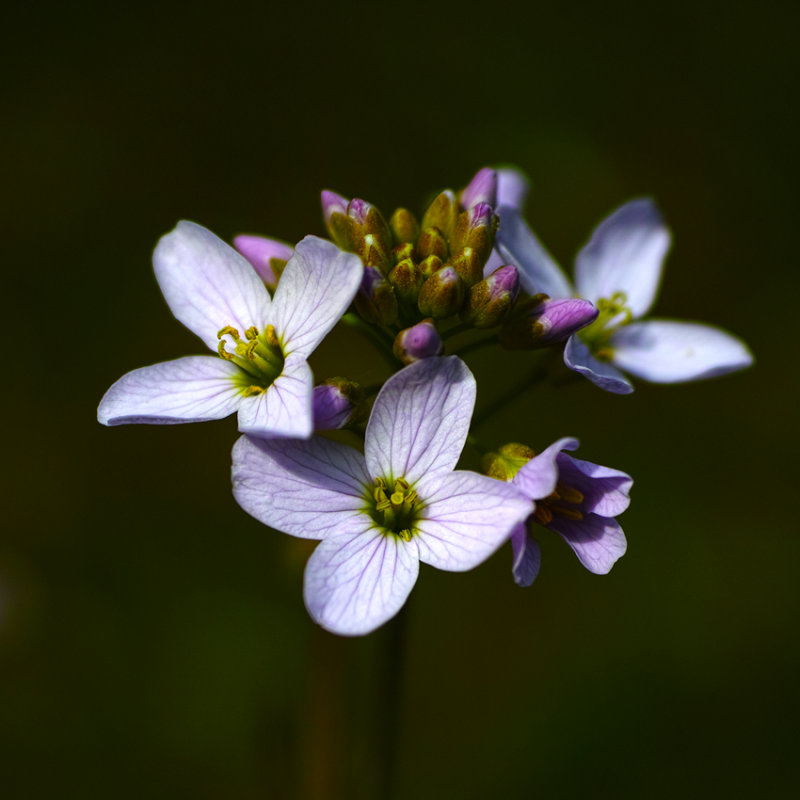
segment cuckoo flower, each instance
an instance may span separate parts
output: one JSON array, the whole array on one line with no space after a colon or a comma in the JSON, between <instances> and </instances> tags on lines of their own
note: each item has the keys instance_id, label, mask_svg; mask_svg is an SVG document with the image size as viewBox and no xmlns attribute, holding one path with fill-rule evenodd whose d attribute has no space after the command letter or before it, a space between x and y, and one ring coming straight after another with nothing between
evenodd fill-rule
<instances>
[{"instance_id":1,"label":"cuckoo flower","mask_svg":"<svg viewBox=\"0 0 800 800\"><path fill-rule=\"evenodd\" d=\"M598 225L588 242L575 258L576 293L560 268L525 223L518 207L507 205L499 208L498 250L504 259L518 267L523 288L530 294L543 293L553 298L580 296L595 304L600 312L595 322L569 339L564 352L565 364L603 389L618 394L630 393L634 388L621 370L655 383L675 383L717 376L749 366L753 358L743 342L718 328L698 323L655 319L640 321L653 304L661 278L662 264L672 238L658 209L650 199L640 198L624 204Z\"/></svg>"},{"instance_id":2,"label":"cuckoo flower","mask_svg":"<svg viewBox=\"0 0 800 800\"><path fill-rule=\"evenodd\" d=\"M286 265L273 300L251 265L240 254L202 226L184 221L159 241L153 257L156 277L166 300L176 318L198 335L217 356L191 356L138 369L123 376L107 391L98 408L98 420L105 425L132 423L169 424L219 419L238 411L239 431L261 436L306 437L312 434L312 374L306 359L341 317L356 293L363 269L358 257L342 252L332 243L310 236L300 242Z\"/></svg>"},{"instance_id":3,"label":"cuckoo flower","mask_svg":"<svg viewBox=\"0 0 800 800\"><path fill-rule=\"evenodd\" d=\"M512 571L515 581L521 586L530 586L538 574L541 556L533 532L538 525L557 531L573 550L584 567L595 574L606 574L626 550L626 540L622 528L614 518L628 507L632 479L626 473L575 458L561 451L577 449L578 441L573 438L562 438L533 458L533 451L520 445L508 445L495 455L495 468L489 470L490 474L510 481L527 497L537 502L534 512L527 521L516 526L511 536L514 557Z\"/></svg>"},{"instance_id":4,"label":"cuckoo flower","mask_svg":"<svg viewBox=\"0 0 800 800\"><path fill-rule=\"evenodd\" d=\"M420 561L449 572L469 570L485 560L507 539L513 527L530 515L533 506L514 486L468 471L453 471L467 436L477 390L472 374L461 360L454 356L421 360L393 375L378 394L366 430L364 455L346 445L318 437L307 440L269 440L241 437L233 449L233 492L240 505L258 520L278 530L297 537L322 540L310 558L305 571L304 596L310 615L324 628L342 635L363 635L375 629L399 612L416 580Z\"/></svg>"},{"instance_id":5,"label":"cuckoo flower","mask_svg":"<svg viewBox=\"0 0 800 800\"><path fill-rule=\"evenodd\" d=\"M234 238L233 243L236 250L247 259L264 282L272 289L276 286L283 268L293 254L293 247L283 241L255 235L243 234Z\"/></svg>"}]
</instances>

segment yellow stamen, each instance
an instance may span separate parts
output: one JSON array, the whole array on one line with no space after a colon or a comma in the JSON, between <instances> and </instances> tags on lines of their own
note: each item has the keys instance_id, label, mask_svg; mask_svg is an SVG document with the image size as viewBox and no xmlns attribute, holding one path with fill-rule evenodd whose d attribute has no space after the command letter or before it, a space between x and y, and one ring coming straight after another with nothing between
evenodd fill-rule
<instances>
[{"instance_id":1,"label":"yellow stamen","mask_svg":"<svg viewBox=\"0 0 800 800\"><path fill-rule=\"evenodd\" d=\"M224 326L217 334L219 340L226 335L231 335L235 340L239 340L239 333L237 329L231 326Z\"/></svg>"},{"instance_id":2,"label":"yellow stamen","mask_svg":"<svg viewBox=\"0 0 800 800\"><path fill-rule=\"evenodd\" d=\"M572 487L559 484L557 488L556 496L571 504L578 504L584 501L584 495L578 490Z\"/></svg>"},{"instance_id":3,"label":"yellow stamen","mask_svg":"<svg viewBox=\"0 0 800 800\"><path fill-rule=\"evenodd\" d=\"M551 506L552 512L560 516L567 517L568 519L579 520L583 520L583 514L579 511L575 509L563 507L564 506L553 505L555 506Z\"/></svg>"}]
</instances>

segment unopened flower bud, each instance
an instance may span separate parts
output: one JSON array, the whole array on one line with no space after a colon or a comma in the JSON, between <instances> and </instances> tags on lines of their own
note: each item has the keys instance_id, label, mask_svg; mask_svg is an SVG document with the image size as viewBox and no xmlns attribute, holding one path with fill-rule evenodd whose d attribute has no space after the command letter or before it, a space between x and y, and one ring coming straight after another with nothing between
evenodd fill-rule
<instances>
[{"instance_id":1,"label":"unopened flower bud","mask_svg":"<svg viewBox=\"0 0 800 800\"><path fill-rule=\"evenodd\" d=\"M395 262L398 263L403 260L409 258L416 261L416 251L413 243L407 242L402 242L392 247L392 252Z\"/></svg>"},{"instance_id":2,"label":"unopened flower bud","mask_svg":"<svg viewBox=\"0 0 800 800\"><path fill-rule=\"evenodd\" d=\"M501 481L511 481L520 469L536 455L535 451L525 445L517 443L509 443L501 447L495 452L490 452L484 455L481 460L481 470L484 474Z\"/></svg>"},{"instance_id":3,"label":"unopened flower bud","mask_svg":"<svg viewBox=\"0 0 800 800\"><path fill-rule=\"evenodd\" d=\"M564 341L575 332L592 322L598 316L598 311L589 301L571 298L552 300L545 295L536 295L511 315L501 331L499 339L501 344L508 349L529 349L553 344Z\"/></svg>"},{"instance_id":4,"label":"unopened flower bud","mask_svg":"<svg viewBox=\"0 0 800 800\"><path fill-rule=\"evenodd\" d=\"M406 209L402 208L398 208L393 214L389 221L389 225L394 237L395 241L399 243L413 243L417 240L420 230L419 225L414 215Z\"/></svg>"},{"instance_id":5,"label":"unopened flower bud","mask_svg":"<svg viewBox=\"0 0 800 800\"><path fill-rule=\"evenodd\" d=\"M355 306L360 315L368 322L380 325L389 325L394 323L398 314L398 306L394 288L386 279L377 268L370 266L365 268L361 285L354 301Z\"/></svg>"},{"instance_id":6,"label":"unopened flower bud","mask_svg":"<svg viewBox=\"0 0 800 800\"><path fill-rule=\"evenodd\" d=\"M438 228L441 233L447 238L452 234L459 211L459 205L452 191L446 190L438 195L433 201L423 216L421 227L423 231L432 227Z\"/></svg>"},{"instance_id":7,"label":"unopened flower bud","mask_svg":"<svg viewBox=\"0 0 800 800\"><path fill-rule=\"evenodd\" d=\"M436 272L442 267L443 263L442 259L438 256L434 255L430 255L420 263L420 267L422 275L426 279Z\"/></svg>"},{"instance_id":8,"label":"unopened flower bud","mask_svg":"<svg viewBox=\"0 0 800 800\"><path fill-rule=\"evenodd\" d=\"M496 205L498 179L496 171L490 168L482 168L477 172L468 185L463 191L461 195L461 206L466 209L470 209L478 203L485 203L493 207Z\"/></svg>"},{"instance_id":9,"label":"unopened flower bud","mask_svg":"<svg viewBox=\"0 0 800 800\"><path fill-rule=\"evenodd\" d=\"M505 317L515 302L519 292L519 275L515 266L503 266L496 270L488 277L476 284L470 289L462 316L462 319L477 328L489 328L498 325Z\"/></svg>"},{"instance_id":10,"label":"unopened flower bud","mask_svg":"<svg viewBox=\"0 0 800 800\"><path fill-rule=\"evenodd\" d=\"M270 287L274 287L277 283L283 268L293 253L293 248L286 243L273 239L252 235L239 235L232 240L234 247L254 268L263 281Z\"/></svg>"},{"instance_id":11,"label":"unopened flower bud","mask_svg":"<svg viewBox=\"0 0 800 800\"><path fill-rule=\"evenodd\" d=\"M397 296L408 303L415 306L419 292L425 279L419 266L409 258L400 261L389 273L389 281L395 288Z\"/></svg>"},{"instance_id":12,"label":"unopened flower bud","mask_svg":"<svg viewBox=\"0 0 800 800\"><path fill-rule=\"evenodd\" d=\"M484 265L490 254L494 243L494 237L498 221L490 205L481 202L460 214L450 243L451 252L456 253L466 247L471 248Z\"/></svg>"},{"instance_id":13,"label":"unopened flower bud","mask_svg":"<svg viewBox=\"0 0 800 800\"><path fill-rule=\"evenodd\" d=\"M335 213L346 215L349 202L347 199L336 193L328 190L321 191L321 202L325 223L330 233L334 235L330 228L330 222L331 216Z\"/></svg>"},{"instance_id":14,"label":"unopened flower bud","mask_svg":"<svg viewBox=\"0 0 800 800\"><path fill-rule=\"evenodd\" d=\"M457 312L463 303L465 289L464 284L454 268L450 266L441 268L425 281L419 294L418 307L423 315L438 318L445 318Z\"/></svg>"},{"instance_id":15,"label":"unopened flower bud","mask_svg":"<svg viewBox=\"0 0 800 800\"><path fill-rule=\"evenodd\" d=\"M398 359L407 365L419 360L440 355L443 349L441 337L431 319L426 319L414 326L401 331L394 340L393 351Z\"/></svg>"},{"instance_id":16,"label":"unopened flower bud","mask_svg":"<svg viewBox=\"0 0 800 800\"><path fill-rule=\"evenodd\" d=\"M431 255L435 255L443 260L447 258L449 250L447 242L441 230L436 227L427 227L421 234L417 243L417 251L421 259L426 258Z\"/></svg>"},{"instance_id":17,"label":"unopened flower bud","mask_svg":"<svg viewBox=\"0 0 800 800\"><path fill-rule=\"evenodd\" d=\"M472 248L468 247L463 247L460 252L449 260L448 264L453 267L462 279L467 287L471 287L483 278L484 268L484 262Z\"/></svg>"},{"instance_id":18,"label":"unopened flower bud","mask_svg":"<svg viewBox=\"0 0 800 800\"><path fill-rule=\"evenodd\" d=\"M344 378L337 377L326 380L324 384L314 388L312 398L314 428L316 431L340 429L351 422L356 422L365 415L364 392L360 385Z\"/></svg>"}]
</instances>

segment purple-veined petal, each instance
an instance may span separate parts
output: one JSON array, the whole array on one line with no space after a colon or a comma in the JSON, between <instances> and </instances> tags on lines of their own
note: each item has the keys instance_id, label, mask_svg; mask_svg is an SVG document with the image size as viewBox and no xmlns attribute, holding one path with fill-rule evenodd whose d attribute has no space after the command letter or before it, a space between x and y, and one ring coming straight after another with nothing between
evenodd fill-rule
<instances>
[{"instance_id":1,"label":"purple-veined petal","mask_svg":"<svg viewBox=\"0 0 800 800\"><path fill-rule=\"evenodd\" d=\"M518 586L525 587L532 585L539 572L541 561L541 551L538 543L527 530L525 523L520 523L514 529L511 536L513 552L512 575Z\"/></svg>"},{"instance_id":2,"label":"purple-veined petal","mask_svg":"<svg viewBox=\"0 0 800 800\"><path fill-rule=\"evenodd\" d=\"M696 380L721 375L750 366L753 362L753 357L746 345L739 339L720 329L699 323L658 320L654 319L623 326L616 331L609 342L614 351L613 360L615 364L637 376L654 383L669 383Z\"/></svg>"},{"instance_id":3,"label":"purple-veined petal","mask_svg":"<svg viewBox=\"0 0 800 800\"><path fill-rule=\"evenodd\" d=\"M575 278L578 294L595 303L601 298L611 298L615 293L624 292L627 299L626 303L635 319L645 314L653 304L660 281L663 261L671 242L671 236L655 203L650 198L640 198L624 204L598 225L588 242L577 255L575 265Z\"/></svg>"},{"instance_id":4,"label":"purple-veined petal","mask_svg":"<svg viewBox=\"0 0 800 800\"><path fill-rule=\"evenodd\" d=\"M417 578L419 566L415 546L391 534L385 534L373 527L366 517L360 529L354 527L349 531L331 536L322 541L311 556L306 567L304 583L304 600L310 615L322 627L336 634L354 636L369 633L393 617L404 604Z\"/></svg>"},{"instance_id":5,"label":"purple-veined petal","mask_svg":"<svg viewBox=\"0 0 800 800\"><path fill-rule=\"evenodd\" d=\"M510 206L501 206L496 210L500 220L495 242L496 247L505 264L512 264L518 268L522 287L530 295L542 293L553 299L572 297L573 291L566 276L524 220L519 210Z\"/></svg>"},{"instance_id":6,"label":"purple-veined petal","mask_svg":"<svg viewBox=\"0 0 800 800\"><path fill-rule=\"evenodd\" d=\"M157 424L173 424L220 419L232 414L243 401L241 389L233 380L242 372L237 366L223 359L210 356L192 356L178 359L134 370L126 374L111 386L102 399L98 408L98 421L107 426L136 423Z\"/></svg>"},{"instance_id":7,"label":"purple-veined petal","mask_svg":"<svg viewBox=\"0 0 800 800\"><path fill-rule=\"evenodd\" d=\"M290 535L302 538L321 539L337 531L363 528L363 523L371 521L363 513L365 486L368 482L363 455L348 446L319 437L308 440L263 439L243 436L234 445L232 475L234 496L241 507L262 523Z\"/></svg>"},{"instance_id":8,"label":"purple-veined petal","mask_svg":"<svg viewBox=\"0 0 800 800\"><path fill-rule=\"evenodd\" d=\"M313 432L312 397L313 385L313 375L304 357L293 353L286 358L282 372L265 392L254 396L243 398L239 407L238 426L242 433L265 437L308 438Z\"/></svg>"},{"instance_id":9,"label":"purple-veined petal","mask_svg":"<svg viewBox=\"0 0 800 800\"><path fill-rule=\"evenodd\" d=\"M466 440L476 396L475 380L465 363L455 356L420 360L394 375L385 383L375 401L366 430L365 455L370 475L391 479L404 477L411 485L426 473L437 470L451 470L455 467Z\"/></svg>"},{"instance_id":10,"label":"purple-veined petal","mask_svg":"<svg viewBox=\"0 0 800 800\"><path fill-rule=\"evenodd\" d=\"M559 482L578 490L583 496L580 506L582 511L592 513L604 517L613 517L625 511L630 503L629 493L634 480L626 473L590 462L578 459L565 453L559 453L557 459Z\"/></svg>"},{"instance_id":11,"label":"purple-veined petal","mask_svg":"<svg viewBox=\"0 0 800 800\"><path fill-rule=\"evenodd\" d=\"M573 335L567 342L564 352L564 361L567 367L581 374L600 388L615 394L628 394L633 392L633 386L630 382L616 367L609 363L600 361L593 356L588 347L577 335Z\"/></svg>"},{"instance_id":12,"label":"purple-veined petal","mask_svg":"<svg viewBox=\"0 0 800 800\"><path fill-rule=\"evenodd\" d=\"M526 497L536 500L549 496L554 490L559 477L558 458L561 451L565 449L574 450L579 446L578 440L571 437L565 437L557 441L544 450L519 469L512 482Z\"/></svg>"},{"instance_id":13,"label":"purple-veined petal","mask_svg":"<svg viewBox=\"0 0 800 800\"><path fill-rule=\"evenodd\" d=\"M450 571L463 571L471 569L484 561L508 539L515 526L527 518L534 511L533 503L522 495L512 484L467 471L424 475L417 485L418 496L424 504L413 540L417 543L420 560L439 569Z\"/></svg>"},{"instance_id":14,"label":"purple-veined petal","mask_svg":"<svg viewBox=\"0 0 800 800\"><path fill-rule=\"evenodd\" d=\"M270 263L272 259L288 261L294 252L292 246L279 240L253 235L242 234L234 238L233 243L237 251L244 256L264 282L275 285L277 279Z\"/></svg>"},{"instance_id":15,"label":"purple-veined petal","mask_svg":"<svg viewBox=\"0 0 800 800\"><path fill-rule=\"evenodd\" d=\"M626 552L626 541L622 528L616 520L599 516L594 514L589 514L579 521L558 516L554 516L552 521L546 525L560 534L573 550L584 567L595 574L607 574L613 565Z\"/></svg>"},{"instance_id":16,"label":"purple-veined petal","mask_svg":"<svg viewBox=\"0 0 800 800\"><path fill-rule=\"evenodd\" d=\"M263 283L245 258L207 229L192 222L180 221L174 230L160 239L153 255L154 271L162 292L174 316L201 339L213 351L217 350L219 330L227 326L235 327L242 336L251 325L263 330L270 302L269 295Z\"/></svg>"},{"instance_id":17,"label":"purple-veined petal","mask_svg":"<svg viewBox=\"0 0 800 800\"><path fill-rule=\"evenodd\" d=\"M294 254L285 267L275 293L270 319L287 353L298 353L307 357L340 319L352 301L361 282L364 267L356 255L342 251L332 243L314 236L308 236L296 245Z\"/></svg>"},{"instance_id":18,"label":"purple-veined petal","mask_svg":"<svg viewBox=\"0 0 800 800\"><path fill-rule=\"evenodd\" d=\"M502 168L497 171L497 191L496 206L508 206L521 211L530 189L530 182L521 171L513 168Z\"/></svg>"},{"instance_id":19,"label":"purple-veined petal","mask_svg":"<svg viewBox=\"0 0 800 800\"><path fill-rule=\"evenodd\" d=\"M565 298L556 300L546 299L530 310L530 317L538 323L540 332L538 342L542 344L551 344L567 340L572 334L588 325L598 317L598 311L589 301L578 298Z\"/></svg>"}]
</instances>

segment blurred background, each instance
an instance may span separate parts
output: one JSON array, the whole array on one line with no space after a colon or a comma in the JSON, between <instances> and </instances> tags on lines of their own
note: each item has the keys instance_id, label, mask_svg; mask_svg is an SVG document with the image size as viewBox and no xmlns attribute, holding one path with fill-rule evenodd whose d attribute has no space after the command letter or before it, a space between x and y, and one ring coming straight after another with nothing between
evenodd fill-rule
<instances>
[{"instance_id":1,"label":"blurred background","mask_svg":"<svg viewBox=\"0 0 800 800\"><path fill-rule=\"evenodd\" d=\"M789 2L533 3L519 9L496 4L242 4L166 6L70 3L17 10L4 26L3 211L7 350L0 585L0 787L3 798L379 798L381 765L393 761L396 798L793 796L800 778L796 744L800 538L790 500L797 490L796 170L797 5ZM408 608L406 653L390 652L391 627L361 640L340 640L315 628L303 608L300 584L308 547L261 526L237 507L229 491L229 452L236 435L234 419L194 426L102 428L95 420L96 404L109 385L129 369L203 350L200 342L171 318L149 262L155 242L182 217L200 222L227 239L243 231L294 240L323 230L317 195L322 188L419 211L435 189L464 186L479 166L516 163L533 178L527 218L566 268L596 223L624 200L646 192L658 199L675 236L655 314L714 322L744 337L757 356L755 369L704 384L638 388L631 397L608 396L586 382L525 394L484 435L495 443L519 439L538 449L567 433L581 437L580 456L628 471L636 478L631 509L622 517L630 550L606 578L589 575L557 536L544 534L542 574L530 590L512 584L508 546L475 572L455 576L424 567ZM369 374L352 333L328 339L312 361L317 376ZM513 382L521 359L474 354L480 405Z\"/></svg>"}]
</instances>

